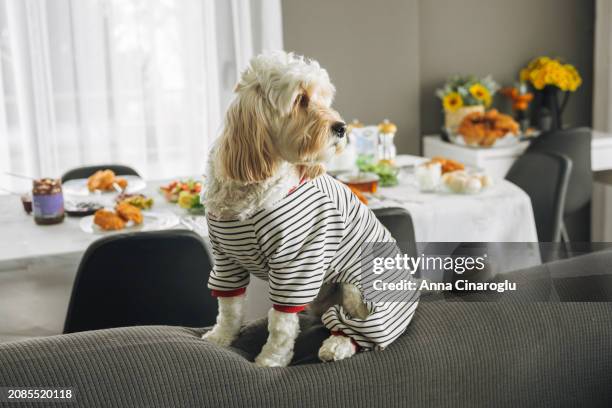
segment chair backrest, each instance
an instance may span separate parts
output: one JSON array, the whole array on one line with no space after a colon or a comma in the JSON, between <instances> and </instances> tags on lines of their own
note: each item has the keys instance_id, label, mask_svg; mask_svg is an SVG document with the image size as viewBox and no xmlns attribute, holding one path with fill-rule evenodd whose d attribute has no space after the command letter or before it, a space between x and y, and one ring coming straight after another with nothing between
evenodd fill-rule
<instances>
[{"instance_id":1,"label":"chair backrest","mask_svg":"<svg viewBox=\"0 0 612 408\"><path fill-rule=\"evenodd\" d=\"M406 209L399 207L390 207L386 208L374 209L373 211L379 221L386 227L397 242L400 249L403 253L413 257L417 257L417 248L414 227L410 213Z\"/></svg>"},{"instance_id":2,"label":"chair backrest","mask_svg":"<svg viewBox=\"0 0 612 408\"><path fill-rule=\"evenodd\" d=\"M91 244L83 256L76 274L63 333L118 327L142 325L169 325L201 327L215 323L217 311L217 303L207 288L207 283L211 262L202 238L193 232L185 230L170 230L114 235L103 238Z\"/></svg>"},{"instance_id":3,"label":"chair backrest","mask_svg":"<svg viewBox=\"0 0 612 408\"><path fill-rule=\"evenodd\" d=\"M87 178L92 175L99 170L104 170L108 169L113 171L117 175L128 175L141 176L136 170L131 167L123 165L111 164L103 164L101 165L87 166L75 168L70 170L63 174L62 178L62 182L74 179L82 179Z\"/></svg>"},{"instance_id":4,"label":"chair backrest","mask_svg":"<svg viewBox=\"0 0 612 408\"><path fill-rule=\"evenodd\" d=\"M530 197L534 214L538 236L540 242L559 242L565 201L572 165L571 160L566 156L557 153L527 152L517 159L507 174L506 179L514 183L526 192Z\"/></svg>"},{"instance_id":5,"label":"chair backrest","mask_svg":"<svg viewBox=\"0 0 612 408\"><path fill-rule=\"evenodd\" d=\"M564 214L568 214L573 213L582 208L590 202L592 195L593 176L591 162L591 147L592 133L590 128L574 128L573 129L561 130L547 132L541 135L532 142L528 150L530 152L552 152L561 154L567 156L572 162L572 169L565 204Z\"/></svg>"}]
</instances>

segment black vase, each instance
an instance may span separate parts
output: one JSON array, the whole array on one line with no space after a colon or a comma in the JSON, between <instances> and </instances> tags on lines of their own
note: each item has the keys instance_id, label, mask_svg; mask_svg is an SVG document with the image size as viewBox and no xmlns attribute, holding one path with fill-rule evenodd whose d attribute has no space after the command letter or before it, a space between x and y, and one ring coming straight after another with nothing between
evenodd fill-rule
<instances>
[{"instance_id":1,"label":"black vase","mask_svg":"<svg viewBox=\"0 0 612 408\"><path fill-rule=\"evenodd\" d=\"M563 102L559 103L559 95L561 91L558 87L549 85L540 90L536 90L534 99L532 115L531 119L533 124L543 131L558 130L562 128L562 115L570 93L567 91L563 97Z\"/></svg>"}]
</instances>

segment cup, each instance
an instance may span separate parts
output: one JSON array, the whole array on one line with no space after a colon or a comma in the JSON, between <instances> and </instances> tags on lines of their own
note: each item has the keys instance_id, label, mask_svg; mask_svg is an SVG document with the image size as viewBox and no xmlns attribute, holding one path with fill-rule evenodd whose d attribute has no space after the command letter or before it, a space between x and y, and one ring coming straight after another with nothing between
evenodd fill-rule
<instances>
[{"instance_id":1,"label":"cup","mask_svg":"<svg viewBox=\"0 0 612 408\"><path fill-rule=\"evenodd\" d=\"M442 168L441 163L437 162L429 162L420 165L416 167L416 175L417 181L420 191L427 192L432 192L438 189L441 183L442 175Z\"/></svg>"}]
</instances>

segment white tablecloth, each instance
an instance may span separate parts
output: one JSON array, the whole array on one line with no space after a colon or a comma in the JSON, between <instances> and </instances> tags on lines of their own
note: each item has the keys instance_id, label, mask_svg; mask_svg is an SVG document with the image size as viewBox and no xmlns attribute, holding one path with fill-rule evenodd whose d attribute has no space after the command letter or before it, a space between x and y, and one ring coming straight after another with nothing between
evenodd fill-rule
<instances>
[{"instance_id":1,"label":"white tablecloth","mask_svg":"<svg viewBox=\"0 0 612 408\"><path fill-rule=\"evenodd\" d=\"M67 218L62 224L51 226L38 226L23 211L18 197L3 195L0 199L0 342L15 339L49 335L61 333L70 294L78 263L83 252L98 236L83 233L79 227L79 219ZM372 206L403 206L411 213L416 231L416 239L420 242L463 242L472 241L485 242L528 242L537 241L535 226L529 198L523 191L506 181L499 181L495 187L479 195L422 194L418 192L409 178L404 178L400 186L380 189L380 194L388 199L381 202L372 202ZM266 283L254 279L248 291L249 318L263 317L268 307ZM173 205L167 204L156 191L161 182L150 182L146 193L156 199L156 211L171 211L185 216L184 211Z\"/></svg>"},{"instance_id":2,"label":"white tablecloth","mask_svg":"<svg viewBox=\"0 0 612 408\"><path fill-rule=\"evenodd\" d=\"M417 242L538 242L533 212L529 196L517 186L505 180L496 180L494 185L480 193L470 195L443 193L423 193L419 191L413 179L409 177L403 177L398 187L382 188L377 196L382 198L382 201L374 200L369 205L374 208L380 206L398 206L407 209L412 216Z\"/></svg>"}]
</instances>

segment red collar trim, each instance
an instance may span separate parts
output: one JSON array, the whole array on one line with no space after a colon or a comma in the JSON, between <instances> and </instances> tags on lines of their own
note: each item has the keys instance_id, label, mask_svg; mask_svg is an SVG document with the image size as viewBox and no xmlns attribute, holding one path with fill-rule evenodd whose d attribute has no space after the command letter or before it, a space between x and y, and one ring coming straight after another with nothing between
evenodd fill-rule
<instances>
[{"instance_id":1,"label":"red collar trim","mask_svg":"<svg viewBox=\"0 0 612 408\"><path fill-rule=\"evenodd\" d=\"M292 194L299 186L305 183L309 179L305 176L303 176L300 180L298 184L290 189L287 194L288 195Z\"/></svg>"}]
</instances>

